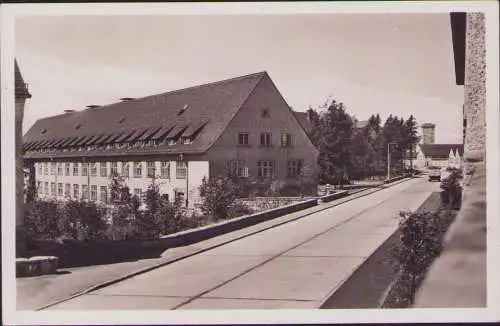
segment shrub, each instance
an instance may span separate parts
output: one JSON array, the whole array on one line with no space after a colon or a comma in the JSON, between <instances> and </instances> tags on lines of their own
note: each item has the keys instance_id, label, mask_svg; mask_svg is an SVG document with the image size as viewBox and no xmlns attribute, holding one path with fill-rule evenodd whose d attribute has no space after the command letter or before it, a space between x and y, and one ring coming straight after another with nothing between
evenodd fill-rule
<instances>
[{"instance_id":1,"label":"shrub","mask_svg":"<svg viewBox=\"0 0 500 326\"><path fill-rule=\"evenodd\" d=\"M134 222L135 218L139 214L137 205L132 200L129 188L124 184L124 179L117 176L113 176L109 185L110 191L110 201L111 205L109 211L110 219L110 223L106 232L107 234L107 238L111 240L120 240L132 238L136 235L136 226Z\"/></svg>"},{"instance_id":2,"label":"shrub","mask_svg":"<svg viewBox=\"0 0 500 326\"><path fill-rule=\"evenodd\" d=\"M229 207L228 212L228 216L232 218L251 214L253 213L253 210L249 207L243 203L239 202L235 202Z\"/></svg>"},{"instance_id":3,"label":"shrub","mask_svg":"<svg viewBox=\"0 0 500 326\"><path fill-rule=\"evenodd\" d=\"M52 240L58 237L60 233L59 222L61 211L56 201L50 201L34 200L25 204L25 224L27 236L33 239L42 240Z\"/></svg>"},{"instance_id":4,"label":"shrub","mask_svg":"<svg viewBox=\"0 0 500 326\"><path fill-rule=\"evenodd\" d=\"M459 181L461 178L461 172L455 170L446 178L442 180L441 185L442 192L441 193L441 200L444 205L447 205L455 209L459 209L461 205L462 195L462 188L460 185Z\"/></svg>"},{"instance_id":5,"label":"shrub","mask_svg":"<svg viewBox=\"0 0 500 326\"><path fill-rule=\"evenodd\" d=\"M61 233L71 238L76 240L91 241L99 239L103 237L106 227L106 223L104 220L105 211L103 207L99 207L96 203L89 201L80 201L70 200L64 204L60 223Z\"/></svg>"},{"instance_id":6,"label":"shrub","mask_svg":"<svg viewBox=\"0 0 500 326\"><path fill-rule=\"evenodd\" d=\"M426 271L434 259L440 254L442 247L442 228L440 222L440 214L433 212L425 212L423 213L401 213L400 229L401 233L400 241L399 245L394 248L393 252L400 266L401 277L399 281L400 301L405 305L412 305L418 287L424 276Z\"/></svg>"},{"instance_id":7,"label":"shrub","mask_svg":"<svg viewBox=\"0 0 500 326\"><path fill-rule=\"evenodd\" d=\"M223 219L228 217L228 211L229 207L234 201L239 192L238 185L228 176L220 176L220 177L208 180L204 177L201 185L199 189L202 199L201 210L207 215L211 216L215 219Z\"/></svg>"}]
</instances>

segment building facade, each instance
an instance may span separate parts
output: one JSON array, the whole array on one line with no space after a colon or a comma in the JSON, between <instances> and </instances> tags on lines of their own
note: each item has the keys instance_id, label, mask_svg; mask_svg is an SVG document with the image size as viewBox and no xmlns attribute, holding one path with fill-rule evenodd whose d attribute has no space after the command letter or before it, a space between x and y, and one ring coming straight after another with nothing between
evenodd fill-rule
<instances>
[{"instance_id":1,"label":"building facade","mask_svg":"<svg viewBox=\"0 0 500 326\"><path fill-rule=\"evenodd\" d=\"M414 161L415 167L421 169L432 166L436 167L440 167L461 168L462 166L464 147L462 144L419 144L417 151L416 160Z\"/></svg>"},{"instance_id":2,"label":"building facade","mask_svg":"<svg viewBox=\"0 0 500 326\"><path fill-rule=\"evenodd\" d=\"M83 110L66 110L64 114L37 121L24 137L24 158L33 164L38 196L42 198L80 198L106 202L109 192L110 177L117 175L122 177L132 193L140 196L153 181L159 185L160 192L172 198L182 198L188 206L196 205L200 201L198 189L203 177L212 178L225 173L231 173L243 182L273 179L281 180L287 184L296 184L305 179L316 183L318 151L311 142L303 127L266 72L245 76L138 99L124 98L120 102L104 106L91 106Z\"/></svg>"},{"instance_id":3,"label":"building facade","mask_svg":"<svg viewBox=\"0 0 500 326\"><path fill-rule=\"evenodd\" d=\"M426 123L421 125L422 135L422 144L434 144L435 142L435 126L437 125L430 123Z\"/></svg>"}]
</instances>

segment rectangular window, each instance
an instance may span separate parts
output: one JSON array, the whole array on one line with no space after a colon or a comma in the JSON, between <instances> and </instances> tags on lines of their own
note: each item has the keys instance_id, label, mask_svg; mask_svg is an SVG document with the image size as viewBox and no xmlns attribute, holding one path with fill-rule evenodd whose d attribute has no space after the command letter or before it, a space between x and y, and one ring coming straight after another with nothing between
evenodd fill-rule
<instances>
[{"instance_id":1,"label":"rectangular window","mask_svg":"<svg viewBox=\"0 0 500 326\"><path fill-rule=\"evenodd\" d=\"M150 178L154 178L155 174L155 162L147 162L147 177Z\"/></svg>"},{"instance_id":2,"label":"rectangular window","mask_svg":"<svg viewBox=\"0 0 500 326\"><path fill-rule=\"evenodd\" d=\"M51 172L50 170L51 175L56 175L56 164L57 163L53 162L51 164Z\"/></svg>"},{"instance_id":3,"label":"rectangular window","mask_svg":"<svg viewBox=\"0 0 500 326\"><path fill-rule=\"evenodd\" d=\"M48 163L43 163L44 167L43 166L44 171L43 173L44 175L48 175Z\"/></svg>"},{"instance_id":4,"label":"rectangular window","mask_svg":"<svg viewBox=\"0 0 500 326\"><path fill-rule=\"evenodd\" d=\"M175 190L174 194L175 198L175 200L181 202L181 203L183 202L185 197L184 196L184 192L176 190Z\"/></svg>"},{"instance_id":5,"label":"rectangular window","mask_svg":"<svg viewBox=\"0 0 500 326\"><path fill-rule=\"evenodd\" d=\"M73 176L78 176L79 174L79 163L73 163Z\"/></svg>"},{"instance_id":6,"label":"rectangular window","mask_svg":"<svg viewBox=\"0 0 500 326\"><path fill-rule=\"evenodd\" d=\"M49 189L48 182L44 182L44 194L48 196L49 194Z\"/></svg>"},{"instance_id":7,"label":"rectangular window","mask_svg":"<svg viewBox=\"0 0 500 326\"><path fill-rule=\"evenodd\" d=\"M302 171L303 161L301 160L289 160L287 166L287 177L290 178L294 178L302 175Z\"/></svg>"},{"instance_id":8,"label":"rectangular window","mask_svg":"<svg viewBox=\"0 0 500 326\"><path fill-rule=\"evenodd\" d=\"M68 183L65 184L64 192L64 196L66 197L70 197L70 184Z\"/></svg>"},{"instance_id":9,"label":"rectangular window","mask_svg":"<svg viewBox=\"0 0 500 326\"><path fill-rule=\"evenodd\" d=\"M108 202L107 201L107 187L105 186L101 186L100 189L100 201L104 203Z\"/></svg>"},{"instance_id":10,"label":"rectangular window","mask_svg":"<svg viewBox=\"0 0 500 326\"><path fill-rule=\"evenodd\" d=\"M176 165L176 178L179 179L185 179L187 174L187 166L185 161L178 161Z\"/></svg>"},{"instance_id":11,"label":"rectangular window","mask_svg":"<svg viewBox=\"0 0 500 326\"><path fill-rule=\"evenodd\" d=\"M82 176L88 176L88 163L82 163Z\"/></svg>"},{"instance_id":12,"label":"rectangular window","mask_svg":"<svg viewBox=\"0 0 500 326\"><path fill-rule=\"evenodd\" d=\"M38 181L37 185L37 189L38 195L42 195L43 193L43 186L41 181Z\"/></svg>"},{"instance_id":13,"label":"rectangular window","mask_svg":"<svg viewBox=\"0 0 500 326\"><path fill-rule=\"evenodd\" d=\"M274 161L264 160L262 161L258 161L257 165L258 173L258 177L273 177L274 175Z\"/></svg>"},{"instance_id":14,"label":"rectangular window","mask_svg":"<svg viewBox=\"0 0 500 326\"><path fill-rule=\"evenodd\" d=\"M63 196L63 185L62 183L58 183L57 188L57 195L61 197Z\"/></svg>"},{"instance_id":15,"label":"rectangular window","mask_svg":"<svg viewBox=\"0 0 500 326\"><path fill-rule=\"evenodd\" d=\"M122 176L126 178L130 177L129 176L129 162L122 162Z\"/></svg>"},{"instance_id":16,"label":"rectangular window","mask_svg":"<svg viewBox=\"0 0 500 326\"><path fill-rule=\"evenodd\" d=\"M38 175L42 175L43 173L43 164L41 163L37 163L37 169L38 167L37 171Z\"/></svg>"},{"instance_id":17,"label":"rectangular window","mask_svg":"<svg viewBox=\"0 0 500 326\"><path fill-rule=\"evenodd\" d=\"M226 168L230 174L236 175L239 177L245 177L245 161L241 160L228 160L230 161L226 161Z\"/></svg>"},{"instance_id":18,"label":"rectangular window","mask_svg":"<svg viewBox=\"0 0 500 326\"><path fill-rule=\"evenodd\" d=\"M100 165L100 176L103 177L107 177L107 162L101 162Z\"/></svg>"},{"instance_id":19,"label":"rectangular window","mask_svg":"<svg viewBox=\"0 0 500 326\"><path fill-rule=\"evenodd\" d=\"M90 198L92 201L96 201L97 199L97 185L91 185L91 189Z\"/></svg>"},{"instance_id":20,"label":"rectangular window","mask_svg":"<svg viewBox=\"0 0 500 326\"><path fill-rule=\"evenodd\" d=\"M56 196L56 184L55 182L51 182L51 194L52 196Z\"/></svg>"},{"instance_id":21,"label":"rectangular window","mask_svg":"<svg viewBox=\"0 0 500 326\"><path fill-rule=\"evenodd\" d=\"M76 200L80 199L79 198L79 186L78 184L74 184L73 187L73 198Z\"/></svg>"},{"instance_id":22,"label":"rectangular window","mask_svg":"<svg viewBox=\"0 0 500 326\"><path fill-rule=\"evenodd\" d=\"M111 167L110 176L113 177L118 175L118 162L111 162Z\"/></svg>"},{"instance_id":23,"label":"rectangular window","mask_svg":"<svg viewBox=\"0 0 500 326\"><path fill-rule=\"evenodd\" d=\"M260 138L260 145L265 147L269 147L272 146L272 134L270 133L261 133Z\"/></svg>"},{"instance_id":24,"label":"rectangular window","mask_svg":"<svg viewBox=\"0 0 500 326\"><path fill-rule=\"evenodd\" d=\"M86 200L86 198L87 200L89 195L88 190L88 185L83 184L81 188L82 188L82 199Z\"/></svg>"},{"instance_id":25,"label":"rectangular window","mask_svg":"<svg viewBox=\"0 0 500 326\"><path fill-rule=\"evenodd\" d=\"M134 178L142 178L142 162L134 162Z\"/></svg>"},{"instance_id":26,"label":"rectangular window","mask_svg":"<svg viewBox=\"0 0 500 326\"><path fill-rule=\"evenodd\" d=\"M281 135L281 146L284 147L291 147L292 145L292 138L291 134L283 133Z\"/></svg>"},{"instance_id":27,"label":"rectangular window","mask_svg":"<svg viewBox=\"0 0 500 326\"><path fill-rule=\"evenodd\" d=\"M70 176L70 163L67 162L63 164L65 164L65 176Z\"/></svg>"},{"instance_id":28,"label":"rectangular window","mask_svg":"<svg viewBox=\"0 0 500 326\"><path fill-rule=\"evenodd\" d=\"M170 162L161 162L161 169L160 173L161 178L168 179L170 178Z\"/></svg>"},{"instance_id":29,"label":"rectangular window","mask_svg":"<svg viewBox=\"0 0 500 326\"><path fill-rule=\"evenodd\" d=\"M63 174L63 172L62 163L57 163L57 175L62 176Z\"/></svg>"},{"instance_id":30,"label":"rectangular window","mask_svg":"<svg viewBox=\"0 0 500 326\"><path fill-rule=\"evenodd\" d=\"M92 162L91 164L90 162L90 175L93 176L97 176L97 164L96 162Z\"/></svg>"},{"instance_id":31,"label":"rectangular window","mask_svg":"<svg viewBox=\"0 0 500 326\"><path fill-rule=\"evenodd\" d=\"M247 133L239 133L238 138L238 145L247 146L249 143L249 134Z\"/></svg>"}]
</instances>

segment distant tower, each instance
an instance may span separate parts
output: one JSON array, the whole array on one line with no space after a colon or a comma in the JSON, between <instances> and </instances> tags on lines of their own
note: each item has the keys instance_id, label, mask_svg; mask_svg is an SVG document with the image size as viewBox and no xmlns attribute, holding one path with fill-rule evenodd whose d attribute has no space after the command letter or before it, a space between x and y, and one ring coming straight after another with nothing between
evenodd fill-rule
<instances>
[{"instance_id":1,"label":"distant tower","mask_svg":"<svg viewBox=\"0 0 500 326\"><path fill-rule=\"evenodd\" d=\"M435 142L435 124L430 123L426 123L421 125L422 131L422 144L434 144Z\"/></svg>"}]
</instances>

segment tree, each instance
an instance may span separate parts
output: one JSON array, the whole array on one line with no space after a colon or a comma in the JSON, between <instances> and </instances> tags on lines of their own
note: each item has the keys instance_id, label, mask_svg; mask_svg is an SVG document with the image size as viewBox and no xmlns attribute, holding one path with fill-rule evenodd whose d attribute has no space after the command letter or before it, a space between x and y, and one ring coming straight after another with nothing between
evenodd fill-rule
<instances>
[{"instance_id":1,"label":"tree","mask_svg":"<svg viewBox=\"0 0 500 326\"><path fill-rule=\"evenodd\" d=\"M410 169L413 170L413 161L415 146L418 143L419 139L417 132L417 124L416 119L412 116L414 115L410 115L410 116L406 121L404 125L405 126L406 140L406 145L409 151L410 163Z\"/></svg>"},{"instance_id":2,"label":"tree","mask_svg":"<svg viewBox=\"0 0 500 326\"><path fill-rule=\"evenodd\" d=\"M226 175L222 175L209 181L205 176L202 180L202 183L200 187L200 195L202 198L201 210L206 214L216 219L223 219L228 217L228 209L236 198L238 191L238 185L234 183L230 177Z\"/></svg>"},{"instance_id":3,"label":"tree","mask_svg":"<svg viewBox=\"0 0 500 326\"><path fill-rule=\"evenodd\" d=\"M320 182L336 184L340 182L341 186L346 181L351 162L351 149L350 149L354 127L353 120L346 111L343 104L332 100L327 109L321 116L318 126L318 136L317 145L319 152L318 163L320 167Z\"/></svg>"},{"instance_id":4,"label":"tree","mask_svg":"<svg viewBox=\"0 0 500 326\"><path fill-rule=\"evenodd\" d=\"M138 208L134 205L130 191L123 178L118 176L112 176L112 178L109 186L110 190L110 200L111 206L110 208L111 222L109 230L109 237L114 240L122 240L133 236L134 231L134 221L138 212Z\"/></svg>"}]
</instances>

